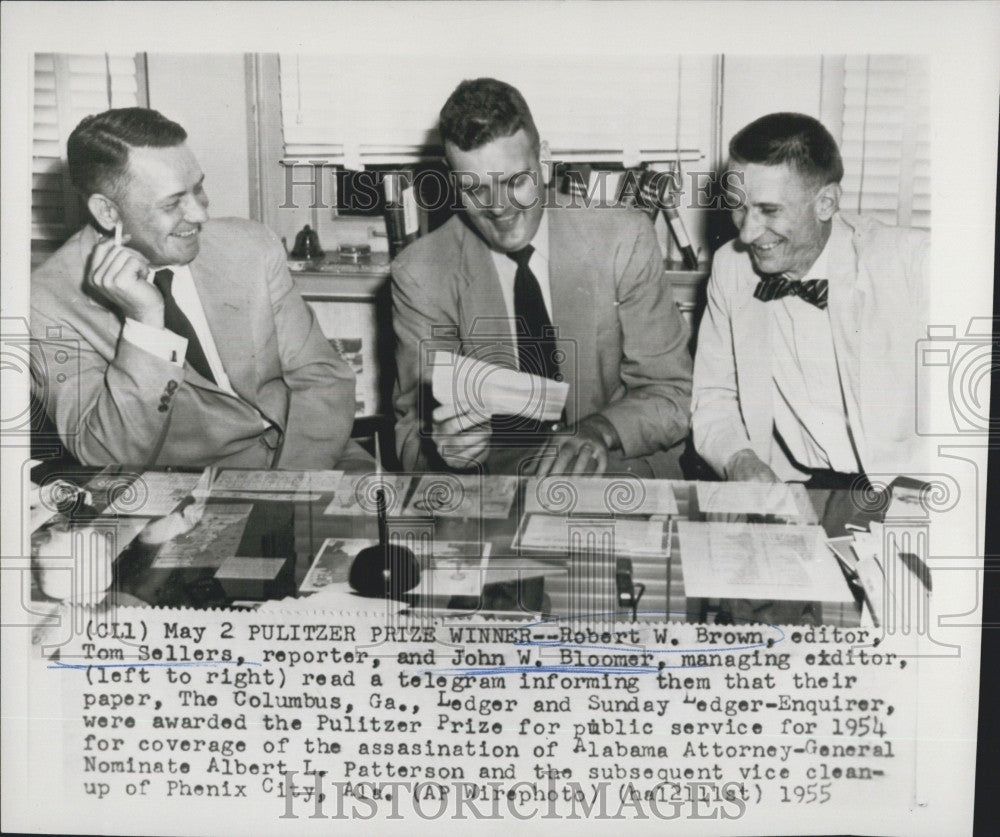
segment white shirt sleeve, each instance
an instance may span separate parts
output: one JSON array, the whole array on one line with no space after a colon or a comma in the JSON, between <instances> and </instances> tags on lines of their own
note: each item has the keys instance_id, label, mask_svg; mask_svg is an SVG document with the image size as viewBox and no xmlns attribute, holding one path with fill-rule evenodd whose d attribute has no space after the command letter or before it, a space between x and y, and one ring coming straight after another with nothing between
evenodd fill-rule
<instances>
[{"instance_id":1,"label":"white shirt sleeve","mask_svg":"<svg viewBox=\"0 0 1000 837\"><path fill-rule=\"evenodd\" d=\"M186 338L180 336L166 329L154 327L126 317L122 332L122 338L132 344L164 360L183 366L188 342Z\"/></svg>"}]
</instances>

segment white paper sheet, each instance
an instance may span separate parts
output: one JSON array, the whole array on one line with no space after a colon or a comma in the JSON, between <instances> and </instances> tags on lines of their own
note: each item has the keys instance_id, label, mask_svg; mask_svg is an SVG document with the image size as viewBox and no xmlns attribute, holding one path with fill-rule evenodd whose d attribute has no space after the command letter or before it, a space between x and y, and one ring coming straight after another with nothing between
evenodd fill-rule
<instances>
[{"instance_id":1,"label":"white paper sheet","mask_svg":"<svg viewBox=\"0 0 1000 837\"><path fill-rule=\"evenodd\" d=\"M802 484L739 482L698 482L697 495L700 512L707 513L772 515L787 517L810 516L811 506Z\"/></svg>"},{"instance_id":2,"label":"white paper sheet","mask_svg":"<svg viewBox=\"0 0 1000 837\"><path fill-rule=\"evenodd\" d=\"M379 488L384 489L387 514L393 516L400 513L411 478L409 476L389 474L368 474L364 475L344 474L338 484L333 498L324 511L325 515L364 516L377 514L377 492Z\"/></svg>"},{"instance_id":3,"label":"white paper sheet","mask_svg":"<svg viewBox=\"0 0 1000 837\"><path fill-rule=\"evenodd\" d=\"M617 556L670 556L669 522L662 520L644 520L628 518L618 518L603 520L576 519L544 514L525 515L525 520L519 533L515 539L514 546L529 550L552 551L568 554L571 549L582 549L589 534L594 534L600 543L609 529L613 538L611 550Z\"/></svg>"},{"instance_id":4,"label":"white paper sheet","mask_svg":"<svg viewBox=\"0 0 1000 837\"><path fill-rule=\"evenodd\" d=\"M470 357L439 351L431 355L433 396L442 404L457 406L461 412L472 414L471 424L485 423L494 415L516 415L541 421L558 421L562 415L569 389L568 384L521 372Z\"/></svg>"},{"instance_id":5,"label":"white paper sheet","mask_svg":"<svg viewBox=\"0 0 1000 837\"><path fill-rule=\"evenodd\" d=\"M402 515L437 516L488 519L504 519L509 515L517 488L518 480L517 476L489 476L444 474L422 475Z\"/></svg>"},{"instance_id":6,"label":"white paper sheet","mask_svg":"<svg viewBox=\"0 0 1000 837\"><path fill-rule=\"evenodd\" d=\"M678 510L675 496L669 480L645 480L631 476L611 477L590 477L550 476L541 478L533 477L527 481L525 496L525 511L555 514L676 515Z\"/></svg>"},{"instance_id":7,"label":"white paper sheet","mask_svg":"<svg viewBox=\"0 0 1000 837\"><path fill-rule=\"evenodd\" d=\"M247 470L226 470L221 472L212 486L213 497L230 492L335 492L343 476L343 470L296 471Z\"/></svg>"},{"instance_id":8,"label":"white paper sheet","mask_svg":"<svg viewBox=\"0 0 1000 837\"><path fill-rule=\"evenodd\" d=\"M252 508L246 504L208 506L198 526L163 545L153 561L153 565L156 569L199 567L218 567L227 558L236 553Z\"/></svg>"},{"instance_id":9,"label":"white paper sheet","mask_svg":"<svg viewBox=\"0 0 1000 837\"><path fill-rule=\"evenodd\" d=\"M200 473L146 471L129 485L118 475L100 474L86 487L93 492L110 490L114 498L102 513L148 517L164 516L172 512L197 486L201 477Z\"/></svg>"},{"instance_id":10,"label":"white paper sheet","mask_svg":"<svg viewBox=\"0 0 1000 837\"><path fill-rule=\"evenodd\" d=\"M820 526L790 526L782 524L751 524L712 522L705 523L681 520L677 522L685 593L689 597L852 602L853 598L836 559L825 547L825 534Z\"/></svg>"}]
</instances>

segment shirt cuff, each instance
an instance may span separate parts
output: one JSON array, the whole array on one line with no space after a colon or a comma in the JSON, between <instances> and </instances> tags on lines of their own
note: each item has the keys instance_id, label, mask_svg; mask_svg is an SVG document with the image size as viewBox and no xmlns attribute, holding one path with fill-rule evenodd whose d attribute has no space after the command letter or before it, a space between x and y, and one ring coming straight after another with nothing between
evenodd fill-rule
<instances>
[{"instance_id":1,"label":"shirt cuff","mask_svg":"<svg viewBox=\"0 0 1000 837\"><path fill-rule=\"evenodd\" d=\"M126 317L122 333L122 338L132 344L164 360L183 366L187 348L188 340L166 329L154 327Z\"/></svg>"}]
</instances>

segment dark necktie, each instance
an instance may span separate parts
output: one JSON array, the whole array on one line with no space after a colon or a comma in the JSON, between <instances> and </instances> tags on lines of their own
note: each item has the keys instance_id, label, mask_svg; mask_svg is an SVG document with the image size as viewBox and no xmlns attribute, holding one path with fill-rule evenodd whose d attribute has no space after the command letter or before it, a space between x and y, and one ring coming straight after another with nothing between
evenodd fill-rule
<instances>
[{"instance_id":1,"label":"dark necktie","mask_svg":"<svg viewBox=\"0 0 1000 837\"><path fill-rule=\"evenodd\" d=\"M804 282L796 280L788 280L779 274L765 275L756 287L753 296L762 301L766 302L782 298L789 295L795 295L823 310L827 308L828 280L824 279L815 279Z\"/></svg>"},{"instance_id":2,"label":"dark necktie","mask_svg":"<svg viewBox=\"0 0 1000 837\"><path fill-rule=\"evenodd\" d=\"M172 293L173 272L169 269L161 269L156 272L153 279L154 285L159 289L164 300L164 327L170 331L187 339L186 359L195 370L209 381L216 382L198 337L190 321L178 305Z\"/></svg>"},{"instance_id":3,"label":"dark necktie","mask_svg":"<svg viewBox=\"0 0 1000 837\"><path fill-rule=\"evenodd\" d=\"M529 245L519 250L507 254L517 265L514 286L514 313L518 323L517 342L519 367L521 371L558 381L562 380L556 355L556 343L553 329L539 284L528 263L535 248Z\"/></svg>"}]
</instances>

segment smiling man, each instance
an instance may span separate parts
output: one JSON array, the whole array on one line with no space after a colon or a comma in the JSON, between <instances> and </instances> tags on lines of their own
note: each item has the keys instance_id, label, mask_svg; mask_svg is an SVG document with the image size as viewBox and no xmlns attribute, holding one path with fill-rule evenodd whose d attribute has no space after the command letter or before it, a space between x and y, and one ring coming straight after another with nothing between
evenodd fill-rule
<instances>
[{"instance_id":1,"label":"smiling man","mask_svg":"<svg viewBox=\"0 0 1000 837\"><path fill-rule=\"evenodd\" d=\"M205 176L187 145L185 129L153 110L127 107L87 117L72 131L67 148L69 174L90 212L91 220L31 276L31 328L41 360L37 395L70 452L84 465L121 464L144 467L227 465L241 467L299 469L333 468L348 446L354 411L354 373L324 339L312 314L293 287L280 241L261 225L238 219L209 220ZM46 356L49 340L76 344L79 354L61 365ZM365 457L351 444L352 456Z\"/></svg>"},{"instance_id":2,"label":"smiling man","mask_svg":"<svg viewBox=\"0 0 1000 837\"><path fill-rule=\"evenodd\" d=\"M738 236L715 254L695 360L692 427L696 449L720 475L730 480L801 481L816 487L847 487L864 475L906 474L921 470L919 439L915 432L915 344L926 334L928 237L921 231L887 226L872 219L839 212L843 166L837 143L820 122L803 114L778 113L764 116L742 129L731 141L728 180Z\"/></svg>"},{"instance_id":3,"label":"smiling man","mask_svg":"<svg viewBox=\"0 0 1000 837\"><path fill-rule=\"evenodd\" d=\"M487 473L597 473L627 471L642 476L679 477L678 444L687 434L691 368L687 328L675 305L651 224L642 212L607 206L558 206L548 188L542 143L527 105L518 90L501 81L485 78L461 82L441 110L440 133L463 209L439 229L408 247L393 263L393 319L397 338L396 439L399 456L405 468L485 468ZM490 422L472 412L436 404L430 393L426 352L432 346L532 374L540 381L564 381L570 386L561 433L518 416L494 416ZM476 402L480 393L468 392L465 399Z\"/></svg>"}]
</instances>

